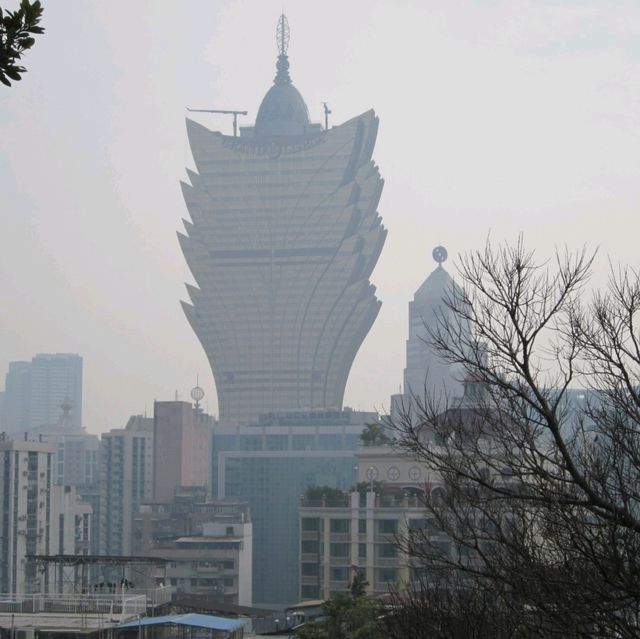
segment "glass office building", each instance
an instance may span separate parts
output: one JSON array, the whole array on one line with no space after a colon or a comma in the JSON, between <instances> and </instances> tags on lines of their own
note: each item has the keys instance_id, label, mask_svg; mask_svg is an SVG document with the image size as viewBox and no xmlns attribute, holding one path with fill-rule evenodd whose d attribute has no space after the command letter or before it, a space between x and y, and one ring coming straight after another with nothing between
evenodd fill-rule
<instances>
[{"instance_id":1,"label":"glass office building","mask_svg":"<svg viewBox=\"0 0 640 639\"><path fill-rule=\"evenodd\" d=\"M354 485L357 477L356 449L365 424L379 420L376 413L346 410L302 413L298 411L265 416L254 426L231 427L219 425L214 434L213 476L215 493L218 498L233 497L249 502L253 521L253 605L282 606L297 602L299 594L299 542L298 507L301 497L309 486L327 486L349 491Z\"/></svg>"}]
</instances>

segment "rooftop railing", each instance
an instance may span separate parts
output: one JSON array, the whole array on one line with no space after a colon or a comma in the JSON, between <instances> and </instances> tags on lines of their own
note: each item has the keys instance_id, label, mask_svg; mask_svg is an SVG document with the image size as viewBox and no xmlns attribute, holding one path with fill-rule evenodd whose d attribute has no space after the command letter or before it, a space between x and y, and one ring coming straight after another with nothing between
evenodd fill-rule
<instances>
[{"instance_id":1,"label":"rooftop railing","mask_svg":"<svg viewBox=\"0 0 640 639\"><path fill-rule=\"evenodd\" d=\"M99 614L114 616L127 617L146 614L149 607L156 607L171 601L172 590L171 586L164 586L159 588L144 590L129 590L107 593L0 593L0 614L7 613L34 613Z\"/></svg>"},{"instance_id":2,"label":"rooftop railing","mask_svg":"<svg viewBox=\"0 0 640 639\"><path fill-rule=\"evenodd\" d=\"M42 594L0 593L0 614L13 613L27 614L48 613L71 614L100 614L113 618L117 617L126 618L146 614L147 608L147 599L144 595L70 594Z\"/></svg>"}]
</instances>

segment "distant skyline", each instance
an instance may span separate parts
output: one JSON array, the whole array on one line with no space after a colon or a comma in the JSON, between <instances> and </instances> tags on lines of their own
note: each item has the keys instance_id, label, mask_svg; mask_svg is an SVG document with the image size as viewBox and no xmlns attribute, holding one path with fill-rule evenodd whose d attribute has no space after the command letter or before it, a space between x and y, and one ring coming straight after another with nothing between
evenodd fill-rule
<instances>
[{"instance_id":1,"label":"distant skyline","mask_svg":"<svg viewBox=\"0 0 640 639\"><path fill-rule=\"evenodd\" d=\"M206 358L180 308L190 276L175 236L187 215L178 184L192 164L185 127L186 107L248 109L240 124L252 124L262 97L274 78L275 26L283 7L291 27L291 77L307 101L312 121L323 122L322 101L328 101L334 125L372 107L381 120L375 158L386 181L379 210L390 235L371 279L383 304L377 320L359 352L347 383L345 405L383 409L403 379L408 300L435 265L431 249L442 243L452 256L444 266L453 274L455 255L482 245L488 237L514 240L521 231L528 245L551 257L556 246L600 248L593 284L606 280L609 258L640 269L637 247L640 183L640 6L634 3L516 1L402 2L363 1L322 3L261 1L113 2L73 3L50 0L44 3L43 34L26 56L24 80L0 91L0 211L5 230L0 235L0 375L4 377L9 361L29 359L38 352L75 352L84 358L84 424L91 433L123 427L130 413L152 413L153 399L186 399L198 376L211 412L217 413L213 381ZM201 115L196 119L211 129L231 133L230 118Z\"/></svg>"}]
</instances>

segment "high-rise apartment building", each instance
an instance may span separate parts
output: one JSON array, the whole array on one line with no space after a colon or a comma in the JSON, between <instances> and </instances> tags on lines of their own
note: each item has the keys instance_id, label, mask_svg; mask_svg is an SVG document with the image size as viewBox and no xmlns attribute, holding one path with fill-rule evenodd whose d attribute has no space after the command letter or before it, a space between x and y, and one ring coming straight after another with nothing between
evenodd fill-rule
<instances>
[{"instance_id":1,"label":"high-rise apartment building","mask_svg":"<svg viewBox=\"0 0 640 639\"><path fill-rule=\"evenodd\" d=\"M16 432L30 430L30 415L29 411L30 403L31 373L31 362L23 361L9 362L9 368L5 378L5 396L3 404L3 430L7 432Z\"/></svg>"},{"instance_id":2,"label":"high-rise apartment building","mask_svg":"<svg viewBox=\"0 0 640 639\"><path fill-rule=\"evenodd\" d=\"M71 406L69 427L75 430L80 430L82 423L82 378L83 362L81 357L76 354L38 354L32 359L31 368L30 413L30 428L39 430L59 426L64 415L63 405L68 402Z\"/></svg>"},{"instance_id":3,"label":"high-rise apartment building","mask_svg":"<svg viewBox=\"0 0 640 639\"><path fill-rule=\"evenodd\" d=\"M5 381L5 393L3 425L7 432L35 431L41 432L54 429L72 431L79 431L82 427L82 379L83 361L78 354L38 354L30 361L10 362ZM65 413L68 419L64 421Z\"/></svg>"},{"instance_id":4,"label":"high-rise apartment building","mask_svg":"<svg viewBox=\"0 0 640 639\"><path fill-rule=\"evenodd\" d=\"M141 503L151 500L153 491L153 419L140 416L131 416L124 429L113 429L101 436L99 460L100 473L100 554L117 555L131 554L132 529L133 516Z\"/></svg>"},{"instance_id":5,"label":"high-rise apartment building","mask_svg":"<svg viewBox=\"0 0 640 639\"><path fill-rule=\"evenodd\" d=\"M57 485L88 486L99 483L99 439L97 435L82 432L76 433L53 433L42 433L42 440L53 445L56 451L53 473L53 480Z\"/></svg>"},{"instance_id":6,"label":"high-rise apartment building","mask_svg":"<svg viewBox=\"0 0 640 639\"><path fill-rule=\"evenodd\" d=\"M190 184L183 184L184 197L191 218L179 240L197 286L187 286L191 302L183 304L185 313L208 357L216 383L221 423L254 423L260 414L292 410L340 410L352 360L377 316L381 304L369 279L387 235L376 209L384 184L372 159L379 119L370 110L340 125L325 129L311 122L306 103L291 81L287 54L288 30L285 16L281 16L276 78L260 105L254 127L242 127L240 137L226 136L187 119L187 130L197 171L188 171Z\"/></svg>"},{"instance_id":7,"label":"high-rise apartment building","mask_svg":"<svg viewBox=\"0 0 640 639\"><path fill-rule=\"evenodd\" d=\"M41 434L42 441L53 445L55 452L53 471L53 480L56 485L67 486L72 486L85 502L91 506L90 527L92 531L90 553L99 554L100 502L100 478L99 455L100 440L96 435L83 432L55 432Z\"/></svg>"},{"instance_id":8,"label":"high-rise apartment building","mask_svg":"<svg viewBox=\"0 0 640 639\"><path fill-rule=\"evenodd\" d=\"M0 440L0 532L0 590L4 593L25 593L46 590L51 584L52 574L40 573L35 562L27 560L30 555L76 554L87 553L90 542L90 506L79 501L73 487L57 486L53 482L54 447L41 441L21 440L10 440L3 436Z\"/></svg>"},{"instance_id":9,"label":"high-rise apartment building","mask_svg":"<svg viewBox=\"0 0 640 639\"><path fill-rule=\"evenodd\" d=\"M190 403L181 401L155 401L154 405L153 436L154 469L153 476L153 499L158 502L171 501L180 487L210 487L210 474L211 442L213 419Z\"/></svg>"}]
</instances>

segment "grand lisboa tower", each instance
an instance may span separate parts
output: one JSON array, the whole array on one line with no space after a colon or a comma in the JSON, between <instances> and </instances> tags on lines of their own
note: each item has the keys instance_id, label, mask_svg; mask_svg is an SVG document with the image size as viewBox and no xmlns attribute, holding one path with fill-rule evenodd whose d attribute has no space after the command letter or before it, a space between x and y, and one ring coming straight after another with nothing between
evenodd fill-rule
<instances>
[{"instance_id":1,"label":"grand lisboa tower","mask_svg":"<svg viewBox=\"0 0 640 639\"><path fill-rule=\"evenodd\" d=\"M372 157L379 121L372 110L330 129L311 123L305 102L289 76L287 21L283 15L278 24L277 76L260 105L254 127L241 127L240 136L227 136L187 119L188 136L197 171L188 171L189 183L181 184L191 221L184 221L186 232L178 238L197 286L187 285L190 303L183 302L184 311L210 362L218 393L220 420L227 423L253 424L261 414L297 410L340 409L351 364L381 307L369 279L387 236L377 209L383 183Z\"/></svg>"}]
</instances>

